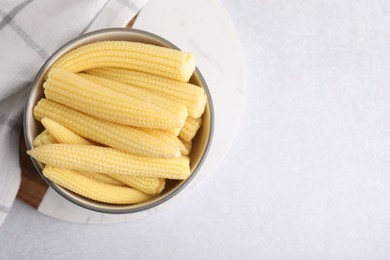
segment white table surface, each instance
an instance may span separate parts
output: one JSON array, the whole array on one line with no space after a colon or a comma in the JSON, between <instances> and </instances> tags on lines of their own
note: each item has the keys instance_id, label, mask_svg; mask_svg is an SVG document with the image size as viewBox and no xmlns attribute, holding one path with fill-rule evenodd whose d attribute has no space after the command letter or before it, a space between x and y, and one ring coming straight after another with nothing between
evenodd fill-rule
<instances>
[{"instance_id":1,"label":"white table surface","mask_svg":"<svg viewBox=\"0 0 390 260\"><path fill-rule=\"evenodd\" d=\"M123 224L98 226L67 223L44 216L17 200L0 230L0 259L143 259L390 259L390 87L390 1L309 1L295 0L245 1L223 0L239 33L246 62L247 88L245 109L237 135L225 158L216 170L197 190L186 197L186 202L141 220Z\"/></svg>"}]
</instances>

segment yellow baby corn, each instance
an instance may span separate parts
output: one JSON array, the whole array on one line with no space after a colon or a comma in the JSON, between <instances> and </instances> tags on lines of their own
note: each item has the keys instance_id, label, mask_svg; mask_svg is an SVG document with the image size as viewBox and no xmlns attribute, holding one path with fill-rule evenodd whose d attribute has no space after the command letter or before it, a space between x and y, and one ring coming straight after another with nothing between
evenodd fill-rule
<instances>
[{"instance_id":1,"label":"yellow baby corn","mask_svg":"<svg viewBox=\"0 0 390 260\"><path fill-rule=\"evenodd\" d=\"M132 204L142 202L151 199L152 196L132 188L107 184L87 177L75 171L51 166L46 166L43 170L44 176L60 186L65 188L90 199L106 203L117 204Z\"/></svg>"},{"instance_id":2,"label":"yellow baby corn","mask_svg":"<svg viewBox=\"0 0 390 260\"><path fill-rule=\"evenodd\" d=\"M184 125L179 134L179 137L183 140L187 142L191 141L194 137L196 134L202 123L202 119L200 118L195 119L191 117L188 117Z\"/></svg>"},{"instance_id":3,"label":"yellow baby corn","mask_svg":"<svg viewBox=\"0 0 390 260\"><path fill-rule=\"evenodd\" d=\"M131 176L123 174L105 174L96 172L78 171L78 173L83 175L89 178L103 183L120 186L128 186L143 192L147 194L153 195L157 195L161 193L165 186L165 179L161 178L150 177L136 176Z\"/></svg>"},{"instance_id":4,"label":"yellow baby corn","mask_svg":"<svg viewBox=\"0 0 390 260\"><path fill-rule=\"evenodd\" d=\"M135 188L147 194L156 195L160 193L164 189L165 185L165 179L149 177L135 176L135 177L122 174L115 174L109 175L96 172L79 171L79 173L85 176L107 184L118 185L122 186L125 185ZM60 140L56 139L60 142L58 143L71 144L82 144L93 145L89 142L87 140L65 128L67 131L71 132L71 138L61 138ZM40 120L46 127L47 123L55 122L47 118ZM85 143L86 140L89 143Z\"/></svg>"},{"instance_id":5,"label":"yellow baby corn","mask_svg":"<svg viewBox=\"0 0 390 260\"><path fill-rule=\"evenodd\" d=\"M56 139L46 130L44 130L38 135L34 138L32 143L34 148L42 145L54 143L57 143Z\"/></svg>"},{"instance_id":6,"label":"yellow baby corn","mask_svg":"<svg viewBox=\"0 0 390 260\"><path fill-rule=\"evenodd\" d=\"M28 154L37 160L45 164L59 167L81 171L87 171L98 172L108 174L125 174L131 176L139 176L163 178L176 179L186 179L190 174L189 161L189 157L169 158L155 158L136 156L108 147L103 147L91 145L54 144L47 144L27 151Z\"/></svg>"},{"instance_id":7,"label":"yellow baby corn","mask_svg":"<svg viewBox=\"0 0 390 260\"><path fill-rule=\"evenodd\" d=\"M180 156L180 150L175 143L169 143L165 140L161 139L150 134L141 129L117 124L103 120L90 116L68 107L47 99L41 99L34 108L34 117L39 121L46 117L50 118L54 120L77 134L87 139L138 155L157 157L163 157L167 158Z\"/></svg>"},{"instance_id":8,"label":"yellow baby corn","mask_svg":"<svg viewBox=\"0 0 390 260\"><path fill-rule=\"evenodd\" d=\"M125 183L122 182L106 174L99 173L97 172L79 171L77 173L82 175L90 179L93 179L99 182L112 185L121 186L126 186Z\"/></svg>"},{"instance_id":9,"label":"yellow baby corn","mask_svg":"<svg viewBox=\"0 0 390 260\"><path fill-rule=\"evenodd\" d=\"M192 141L186 142L184 141L182 142L183 144L186 148L189 154L191 152L192 148Z\"/></svg>"},{"instance_id":10,"label":"yellow baby corn","mask_svg":"<svg viewBox=\"0 0 390 260\"><path fill-rule=\"evenodd\" d=\"M204 89L189 83L184 83L158 76L140 72L117 68L107 68L94 69L86 71L86 73L118 81L137 87L149 90L182 103L187 106L188 113L190 117L198 118L203 114L207 100Z\"/></svg>"},{"instance_id":11,"label":"yellow baby corn","mask_svg":"<svg viewBox=\"0 0 390 260\"><path fill-rule=\"evenodd\" d=\"M165 187L165 179L161 178L150 177L136 176L131 176L123 174L110 174L111 177L127 185L143 192L147 194L154 195L160 194Z\"/></svg>"},{"instance_id":12,"label":"yellow baby corn","mask_svg":"<svg viewBox=\"0 0 390 260\"><path fill-rule=\"evenodd\" d=\"M185 105L178 101L162 96L151 91L147 90L117 81L102 77L84 73L79 73L78 75L88 80L92 81L105 87L121 93L131 97L151 103L166 110L171 112L182 121L184 122L188 115L187 109ZM176 136L180 132L181 126L178 130Z\"/></svg>"},{"instance_id":13,"label":"yellow baby corn","mask_svg":"<svg viewBox=\"0 0 390 260\"><path fill-rule=\"evenodd\" d=\"M142 43L123 41L102 41L85 45L69 52L60 58L52 67L60 67L72 72L79 72L93 68L108 67L114 67L130 69L158 75L183 82L187 82L193 73L195 69L196 64L194 56L188 53L163 47Z\"/></svg>"},{"instance_id":14,"label":"yellow baby corn","mask_svg":"<svg viewBox=\"0 0 390 260\"><path fill-rule=\"evenodd\" d=\"M45 128L55 139L58 143L77 144L92 145L92 143L86 139L76 134L62 125L46 117L41 120L41 122Z\"/></svg>"},{"instance_id":15,"label":"yellow baby corn","mask_svg":"<svg viewBox=\"0 0 390 260\"><path fill-rule=\"evenodd\" d=\"M83 78L76 74L59 68L50 70L48 79L44 84L46 98L73 108L90 115L116 123L134 126L164 129L181 128L184 124L186 117L180 117L168 111L143 100L136 99L100 85L87 79Z\"/></svg>"},{"instance_id":16,"label":"yellow baby corn","mask_svg":"<svg viewBox=\"0 0 390 260\"><path fill-rule=\"evenodd\" d=\"M185 146L183 144L181 140L174 134L173 134L170 132L157 129L145 128L144 131L148 133L157 138L164 140L168 143L170 143L174 144L179 148L182 155L186 155L189 153Z\"/></svg>"}]
</instances>

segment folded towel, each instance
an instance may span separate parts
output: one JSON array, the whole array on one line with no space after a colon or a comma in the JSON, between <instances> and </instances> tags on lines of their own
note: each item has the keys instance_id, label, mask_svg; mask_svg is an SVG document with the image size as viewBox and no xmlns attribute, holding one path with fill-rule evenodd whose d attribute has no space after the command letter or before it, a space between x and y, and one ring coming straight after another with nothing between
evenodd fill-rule
<instances>
[{"instance_id":1,"label":"folded towel","mask_svg":"<svg viewBox=\"0 0 390 260\"><path fill-rule=\"evenodd\" d=\"M56 50L70 40L87 32L103 28L118 27L125 27L130 20L137 14L141 7L145 4L146 0L83 0L77 1L55 0L1 0L0 5L0 118L0 226L6 216L18 191L20 180L20 171L18 153L18 142L22 124L22 115L27 93L27 88L47 58Z\"/></svg>"}]
</instances>

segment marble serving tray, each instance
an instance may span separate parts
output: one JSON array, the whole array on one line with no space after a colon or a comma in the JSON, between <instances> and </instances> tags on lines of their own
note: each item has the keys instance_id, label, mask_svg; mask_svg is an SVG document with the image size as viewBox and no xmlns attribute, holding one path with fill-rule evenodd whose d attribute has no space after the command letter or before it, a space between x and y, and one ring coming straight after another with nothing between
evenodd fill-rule
<instances>
[{"instance_id":1,"label":"marble serving tray","mask_svg":"<svg viewBox=\"0 0 390 260\"><path fill-rule=\"evenodd\" d=\"M196 54L198 67L201 71L208 85L213 99L215 114L215 123L214 138L208 157L201 170L190 184L180 193L168 202L149 210L137 213L118 215L106 214L94 212L75 205L66 200L49 188L35 171L30 159L25 154L26 150L22 136L20 144L20 160L22 171L22 180L18 194L18 198L33 206L40 212L46 215L62 220L80 223L103 224L124 222L145 217L166 208L171 207L176 203L181 203L186 194L190 193L211 174L223 157L233 139L240 120L245 92L243 65L238 38L232 23L221 3L217 0L151 0L142 10L135 20L130 22L129 26L154 33L167 39L180 48Z\"/></svg>"}]
</instances>

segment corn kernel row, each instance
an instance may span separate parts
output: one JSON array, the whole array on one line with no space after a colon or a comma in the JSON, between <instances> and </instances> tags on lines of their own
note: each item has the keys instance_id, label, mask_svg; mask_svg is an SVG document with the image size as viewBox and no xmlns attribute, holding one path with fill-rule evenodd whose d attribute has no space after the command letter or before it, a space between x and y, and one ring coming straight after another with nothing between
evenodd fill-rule
<instances>
[{"instance_id":1,"label":"corn kernel row","mask_svg":"<svg viewBox=\"0 0 390 260\"><path fill-rule=\"evenodd\" d=\"M28 154L37 160L45 164L54 166L64 168L82 171L90 171L108 174L123 174L131 176L138 176L164 178L182 180L186 179L190 175L189 158L184 156L176 158L151 158L132 155L110 147L103 147L91 145L52 144L47 144L29 150Z\"/></svg>"},{"instance_id":2,"label":"corn kernel row","mask_svg":"<svg viewBox=\"0 0 390 260\"><path fill-rule=\"evenodd\" d=\"M140 71L165 77L184 82L187 82L193 73L195 66L195 60L192 54L163 47L134 42L122 41L103 41L87 44L69 52L60 58L52 67L60 67L72 72L79 72L94 68L105 67L117 67Z\"/></svg>"}]
</instances>

